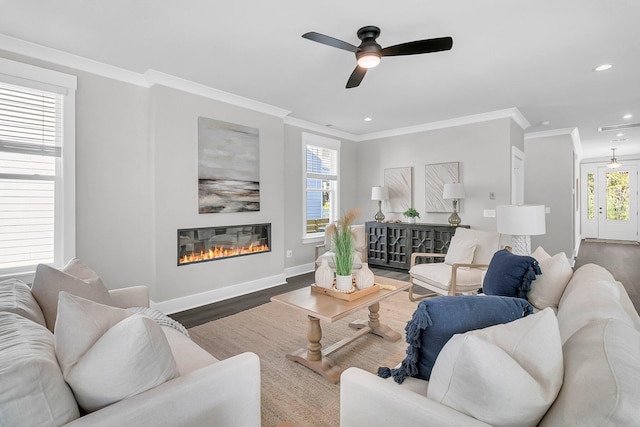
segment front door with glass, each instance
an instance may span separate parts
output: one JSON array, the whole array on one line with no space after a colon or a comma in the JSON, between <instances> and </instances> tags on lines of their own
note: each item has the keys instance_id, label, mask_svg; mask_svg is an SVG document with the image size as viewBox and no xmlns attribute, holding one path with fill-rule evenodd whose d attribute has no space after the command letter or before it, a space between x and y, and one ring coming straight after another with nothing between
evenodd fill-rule
<instances>
[{"instance_id":1,"label":"front door with glass","mask_svg":"<svg viewBox=\"0 0 640 427\"><path fill-rule=\"evenodd\" d=\"M630 165L612 169L605 167L584 167L582 176L585 183L583 219L583 236L589 238L638 241L638 166Z\"/></svg>"}]
</instances>

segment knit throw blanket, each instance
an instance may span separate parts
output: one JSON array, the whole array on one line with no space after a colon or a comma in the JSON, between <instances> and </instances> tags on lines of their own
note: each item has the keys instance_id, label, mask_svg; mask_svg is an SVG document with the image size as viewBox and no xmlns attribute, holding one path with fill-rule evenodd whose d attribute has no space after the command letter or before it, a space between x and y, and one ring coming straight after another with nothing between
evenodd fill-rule
<instances>
[{"instance_id":1,"label":"knit throw blanket","mask_svg":"<svg viewBox=\"0 0 640 427\"><path fill-rule=\"evenodd\" d=\"M144 315L152 319L161 326L166 326L174 328L188 337L190 336L187 330L182 324L167 316L161 312L155 309L147 307L133 307L128 309L134 313L135 313Z\"/></svg>"}]
</instances>

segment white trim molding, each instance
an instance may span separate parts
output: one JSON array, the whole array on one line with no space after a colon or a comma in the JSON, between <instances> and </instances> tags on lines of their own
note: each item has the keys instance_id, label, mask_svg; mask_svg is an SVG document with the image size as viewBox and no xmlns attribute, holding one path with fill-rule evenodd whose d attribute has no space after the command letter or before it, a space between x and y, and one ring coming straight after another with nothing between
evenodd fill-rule
<instances>
[{"instance_id":1,"label":"white trim molding","mask_svg":"<svg viewBox=\"0 0 640 427\"><path fill-rule=\"evenodd\" d=\"M172 314L213 303L241 296L262 290L286 284L286 278L284 274L272 276L252 281L236 284L222 288L200 293L185 296L165 301L157 302L151 301L151 307L156 309L166 314Z\"/></svg>"}]
</instances>

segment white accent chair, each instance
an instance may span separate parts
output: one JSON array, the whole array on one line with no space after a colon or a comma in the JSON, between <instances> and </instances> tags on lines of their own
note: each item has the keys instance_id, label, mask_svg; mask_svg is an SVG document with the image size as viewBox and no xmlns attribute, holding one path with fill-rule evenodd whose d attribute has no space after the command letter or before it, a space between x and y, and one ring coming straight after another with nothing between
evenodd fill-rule
<instances>
[{"instance_id":1,"label":"white accent chair","mask_svg":"<svg viewBox=\"0 0 640 427\"><path fill-rule=\"evenodd\" d=\"M366 248L366 238L365 227L362 223L361 225L351 225L354 244L353 265L352 270L358 270L362 267L362 263L366 261L367 257ZM325 240L323 244L315 246L316 270L321 264L323 259L327 259L330 268L335 271L334 251L334 244L333 240L329 234L325 232Z\"/></svg>"},{"instance_id":2,"label":"white accent chair","mask_svg":"<svg viewBox=\"0 0 640 427\"><path fill-rule=\"evenodd\" d=\"M457 227L455 234L451 240L446 254L436 253L413 253L411 259L411 266L409 271L411 286L409 290L409 298L413 301L418 301L427 297L438 295L455 295L465 293L476 292L481 287L484 274L495 252L499 250L500 242L500 234L496 232L490 232ZM421 257L444 258L444 262L425 263L417 264L416 260ZM414 284L434 292L426 295L414 296L413 289Z\"/></svg>"}]
</instances>

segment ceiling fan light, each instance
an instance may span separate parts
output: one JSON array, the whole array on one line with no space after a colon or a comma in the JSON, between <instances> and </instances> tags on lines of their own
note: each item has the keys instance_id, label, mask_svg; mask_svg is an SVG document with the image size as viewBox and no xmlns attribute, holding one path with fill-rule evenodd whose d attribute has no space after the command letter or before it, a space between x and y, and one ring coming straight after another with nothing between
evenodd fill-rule
<instances>
[{"instance_id":1,"label":"ceiling fan light","mask_svg":"<svg viewBox=\"0 0 640 427\"><path fill-rule=\"evenodd\" d=\"M364 54L359 56L357 60L358 65L363 68L371 68L375 67L379 64L381 59L380 56L374 53L367 53L369 54Z\"/></svg>"}]
</instances>

